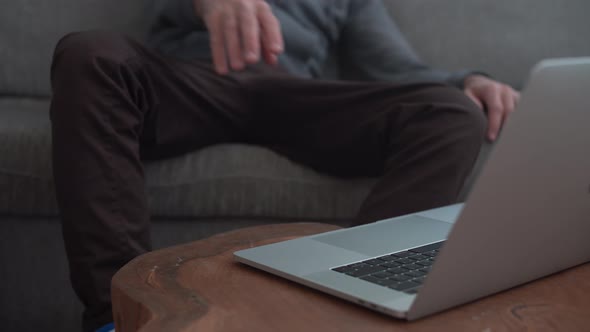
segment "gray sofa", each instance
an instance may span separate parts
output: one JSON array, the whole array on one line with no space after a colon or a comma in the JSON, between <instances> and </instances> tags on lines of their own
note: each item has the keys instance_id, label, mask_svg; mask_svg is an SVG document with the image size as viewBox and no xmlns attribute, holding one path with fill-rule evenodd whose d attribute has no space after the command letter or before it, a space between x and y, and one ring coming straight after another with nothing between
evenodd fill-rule
<instances>
[{"instance_id":1,"label":"gray sofa","mask_svg":"<svg viewBox=\"0 0 590 332\"><path fill-rule=\"evenodd\" d=\"M52 50L59 37L70 31L99 28L113 29L143 40L150 19L144 9L147 0L56 0L52 1L11 0L0 3L0 269L0 325L4 331L78 331L81 308L69 286L67 268L53 191L50 157L50 131L48 108L50 98L49 67ZM213 146L178 158L146 165L150 205L153 217L153 237L156 248L201 238L218 232L262 223L313 220L347 225L376 179L340 179L321 174L291 162L261 147L238 145ZM522 87L531 66L541 58L590 55L590 22L586 17L590 10L590 2L586 0L385 0L392 14L423 58L433 65L450 69L467 67L482 70L518 88ZM463 196L468 192L473 176L464 189Z\"/></svg>"}]
</instances>

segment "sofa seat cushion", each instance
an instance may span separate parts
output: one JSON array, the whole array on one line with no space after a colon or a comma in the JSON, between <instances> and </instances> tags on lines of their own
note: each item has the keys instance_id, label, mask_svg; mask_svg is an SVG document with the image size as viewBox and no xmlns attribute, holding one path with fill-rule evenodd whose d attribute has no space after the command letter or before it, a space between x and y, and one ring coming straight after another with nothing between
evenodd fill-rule
<instances>
[{"instance_id":1,"label":"sofa seat cushion","mask_svg":"<svg viewBox=\"0 0 590 332\"><path fill-rule=\"evenodd\" d=\"M50 131L48 107L48 101L40 99L0 98L0 214L40 215L53 215L56 211L50 165Z\"/></svg>"},{"instance_id":2,"label":"sofa seat cushion","mask_svg":"<svg viewBox=\"0 0 590 332\"><path fill-rule=\"evenodd\" d=\"M353 217L375 180L371 179L345 180L327 176L293 163L287 159L263 147L235 144L214 146L172 159L147 163L146 168L147 189L152 215L163 217L238 217L242 218L267 217L287 219L333 219ZM21 215L57 215L51 166L51 134L48 109L49 100L10 98L0 98L0 202L0 214Z\"/></svg>"}]
</instances>

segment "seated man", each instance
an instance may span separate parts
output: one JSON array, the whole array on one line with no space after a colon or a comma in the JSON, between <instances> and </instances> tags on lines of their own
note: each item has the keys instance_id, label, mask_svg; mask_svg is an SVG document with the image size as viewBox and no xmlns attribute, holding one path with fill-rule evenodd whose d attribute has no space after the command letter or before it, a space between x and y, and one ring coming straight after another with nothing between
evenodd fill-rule
<instances>
[{"instance_id":1,"label":"seated man","mask_svg":"<svg viewBox=\"0 0 590 332\"><path fill-rule=\"evenodd\" d=\"M104 32L83 32L65 36L56 47L52 69L53 98L51 110L55 183L73 287L85 306L84 331L91 331L111 321L110 281L115 272L129 260L150 250L150 230L142 161L172 157L218 143L241 142L263 145L318 171L339 176L377 176L381 178L359 210L358 224L453 203L477 156L484 136L494 141L504 120L513 110L519 94L507 86L470 71L450 73L430 68L420 61L395 26L380 0L168 0L162 1L149 39L155 50L117 34ZM332 48L338 48L341 62L354 81L321 80L322 66Z\"/></svg>"}]
</instances>

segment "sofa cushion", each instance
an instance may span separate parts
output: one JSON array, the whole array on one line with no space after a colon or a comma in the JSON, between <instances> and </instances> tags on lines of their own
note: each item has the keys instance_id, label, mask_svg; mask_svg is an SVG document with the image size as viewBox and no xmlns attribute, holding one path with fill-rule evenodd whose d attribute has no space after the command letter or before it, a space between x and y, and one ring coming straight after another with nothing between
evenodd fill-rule
<instances>
[{"instance_id":1,"label":"sofa cushion","mask_svg":"<svg viewBox=\"0 0 590 332\"><path fill-rule=\"evenodd\" d=\"M48 105L48 100L32 99L26 99L0 98L0 214L13 213L25 215L40 215L55 214L54 191L51 179L50 156L50 135Z\"/></svg>"},{"instance_id":2,"label":"sofa cushion","mask_svg":"<svg viewBox=\"0 0 590 332\"><path fill-rule=\"evenodd\" d=\"M170 160L150 163L146 168L149 198L155 215L179 215L210 217L270 217L286 219L349 219L355 216L362 201L366 196L375 180L371 179L340 179L320 174L312 170L294 163L266 148L249 145L233 144L213 146L194 153Z\"/></svg>"},{"instance_id":3,"label":"sofa cushion","mask_svg":"<svg viewBox=\"0 0 590 332\"><path fill-rule=\"evenodd\" d=\"M312 219L325 219L352 218L374 182L370 179L343 180L322 175L314 171L295 164L271 151L262 147L235 144L215 146L172 159L148 163L146 167L146 180L151 213L155 216L241 217L260 217ZM50 149L51 139L47 100L0 98L0 189L0 214L25 215L57 215L52 177Z\"/></svg>"},{"instance_id":4,"label":"sofa cushion","mask_svg":"<svg viewBox=\"0 0 590 332\"><path fill-rule=\"evenodd\" d=\"M147 0L54 0L50 1L28 0L10 1L0 1L0 39L1 43L0 52L0 95L37 96L46 96L50 95L49 78L49 69L54 47L59 39L66 34L73 31L101 28L112 29L141 39L147 30L148 19L144 7Z\"/></svg>"}]
</instances>

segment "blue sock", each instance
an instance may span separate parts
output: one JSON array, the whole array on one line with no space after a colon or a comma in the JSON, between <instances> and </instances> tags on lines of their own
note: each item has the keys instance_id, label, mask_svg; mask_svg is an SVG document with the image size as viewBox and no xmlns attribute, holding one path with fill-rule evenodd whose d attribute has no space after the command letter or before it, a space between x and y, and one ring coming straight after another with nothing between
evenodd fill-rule
<instances>
[{"instance_id":1,"label":"blue sock","mask_svg":"<svg viewBox=\"0 0 590 332\"><path fill-rule=\"evenodd\" d=\"M115 328L114 323L109 323L97 329L95 332L114 332L115 330Z\"/></svg>"}]
</instances>

